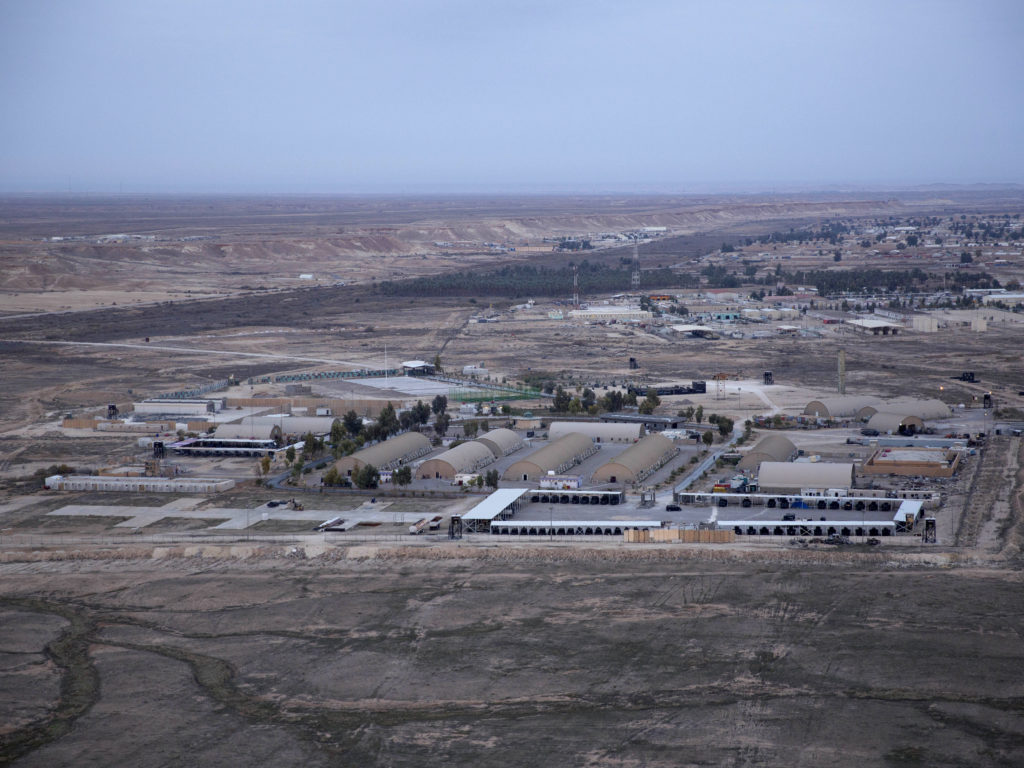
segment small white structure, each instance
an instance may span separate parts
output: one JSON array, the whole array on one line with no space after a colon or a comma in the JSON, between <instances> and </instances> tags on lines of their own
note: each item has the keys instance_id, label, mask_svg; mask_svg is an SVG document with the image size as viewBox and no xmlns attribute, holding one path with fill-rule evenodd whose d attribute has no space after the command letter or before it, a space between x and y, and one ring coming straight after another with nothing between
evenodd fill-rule
<instances>
[{"instance_id":1,"label":"small white structure","mask_svg":"<svg viewBox=\"0 0 1024 768\"><path fill-rule=\"evenodd\" d=\"M652 317L652 312L633 306L623 306L609 305L607 306L593 306L586 309L570 310L569 315L571 319L595 321L643 322L649 321Z\"/></svg>"},{"instance_id":2,"label":"small white structure","mask_svg":"<svg viewBox=\"0 0 1024 768\"><path fill-rule=\"evenodd\" d=\"M204 416L222 410L223 401L210 399L194 400L160 399L152 399L144 401L133 403L133 412L138 415Z\"/></svg>"},{"instance_id":3,"label":"small white structure","mask_svg":"<svg viewBox=\"0 0 1024 768\"><path fill-rule=\"evenodd\" d=\"M900 325L884 320L872 317L863 317L846 321L846 323L857 330L875 335L897 335L902 328Z\"/></svg>"},{"instance_id":4,"label":"small white structure","mask_svg":"<svg viewBox=\"0 0 1024 768\"><path fill-rule=\"evenodd\" d=\"M1024 293L1020 292L1011 292L1005 291L1001 293L994 293L982 297L982 304L992 304L997 302L1001 302L1011 306L1020 303L1024 303Z\"/></svg>"},{"instance_id":5,"label":"small white structure","mask_svg":"<svg viewBox=\"0 0 1024 768\"><path fill-rule=\"evenodd\" d=\"M539 487L542 489L549 489L568 490L581 488L583 479L582 475L561 475L550 472L539 479Z\"/></svg>"},{"instance_id":6,"label":"small white structure","mask_svg":"<svg viewBox=\"0 0 1024 768\"><path fill-rule=\"evenodd\" d=\"M55 475L45 478L45 487L51 490L82 491L185 493L214 493L226 491L235 487L235 481L230 479L137 477L99 476L67 476Z\"/></svg>"},{"instance_id":7,"label":"small white structure","mask_svg":"<svg viewBox=\"0 0 1024 768\"><path fill-rule=\"evenodd\" d=\"M918 332L933 333L938 331L938 320L935 316L921 314L911 316L911 329Z\"/></svg>"}]
</instances>

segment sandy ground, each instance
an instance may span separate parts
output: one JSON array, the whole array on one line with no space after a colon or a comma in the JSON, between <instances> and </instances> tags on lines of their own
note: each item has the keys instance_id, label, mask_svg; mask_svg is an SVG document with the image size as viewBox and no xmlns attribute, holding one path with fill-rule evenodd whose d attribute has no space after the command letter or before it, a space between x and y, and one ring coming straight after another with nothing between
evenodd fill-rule
<instances>
[{"instance_id":1,"label":"sandy ground","mask_svg":"<svg viewBox=\"0 0 1024 768\"><path fill-rule=\"evenodd\" d=\"M1024 759L1024 714L1021 710L1019 572L891 565L885 556L823 564L797 552L782 560L756 554L721 562L662 550L614 555L578 550L520 550L521 554L444 549L440 560L413 549L378 553L369 559L258 559L233 563L192 559L2 564L0 643L11 663L0 671L5 733L0 757L30 766L92 762L141 765L192 764L250 765L256 757L292 764L535 766L539 756L523 745L543 744L545 764L602 766L735 764L767 766L1013 765Z\"/></svg>"},{"instance_id":2,"label":"sandy ground","mask_svg":"<svg viewBox=\"0 0 1024 768\"><path fill-rule=\"evenodd\" d=\"M55 312L85 310L102 307L133 305L142 305L174 300L186 300L214 298L223 294L209 293L205 294L170 290L164 291L94 289L86 291L79 290L36 292L20 292L4 293L2 299L3 315L16 316L27 313L51 313Z\"/></svg>"}]
</instances>

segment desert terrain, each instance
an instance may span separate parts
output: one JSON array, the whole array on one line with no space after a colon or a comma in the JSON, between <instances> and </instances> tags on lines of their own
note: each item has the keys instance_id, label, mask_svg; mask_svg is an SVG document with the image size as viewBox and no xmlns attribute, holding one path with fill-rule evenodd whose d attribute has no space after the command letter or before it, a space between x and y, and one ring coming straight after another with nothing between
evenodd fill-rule
<instances>
[{"instance_id":1,"label":"desert terrain","mask_svg":"<svg viewBox=\"0 0 1024 768\"><path fill-rule=\"evenodd\" d=\"M786 541L714 546L581 541L500 542L405 535L409 518L464 510L474 499L452 490L418 498L386 492L396 523L344 534L311 533L308 523L265 520L243 531L214 531L218 507L251 508L301 492L255 486L252 460L223 461L214 468L238 487L214 498L45 491L40 481L50 467L98 468L139 461L145 454L135 435L64 427L64 420L233 377L232 397L282 396L275 374L386 367L437 357L452 370L485 363L491 380L597 388L722 378L721 391L664 397L656 413L670 416L693 404L742 422L765 414L797 417L808 400L836 393L839 350L845 351L847 392L937 398L957 407L969 432L992 428L997 416L978 405L990 393L1004 422L1024 421L1024 329L1012 309L949 308L940 332L874 336L824 322L841 311L823 296L783 334L753 326L700 338L671 332L672 317L641 325L572 322L568 295L385 292L376 284L524 266L553 270L581 261L629 270L632 241L600 235L638 232L641 276L669 268L708 291L709 268L752 269L744 292L779 289L784 270L924 268L929 280L914 294L942 293L944 274L997 274L1004 285L1024 276L1018 245L945 246L980 254L956 270L904 241L830 244L763 244L758 237L836 223L894 231L909 220L1006 220L1019 229L1020 193L962 191L862 196L575 198L15 199L0 201L0 685L0 765L224 764L673 766L678 765L1018 765L1024 762L1024 693L1019 676L1024 477L1019 436L993 435L942 488L938 544L798 546ZM59 516L66 504L156 507L170 503L181 510L143 528L117 527L130 516ZM822 430L804 438L827 456L867 455L838 431ZM309 494L307 508L347 511L368 502L363 494ZM338 380L331 396L356 401L373 393L357 380ZM546 412L550 399L515 402L516 411ZM581 285L582 300L599 306L613 297ZM565 238L591 240L585 254L558 248ZM644 294L682 290L640 282Z\"/></svg>"}]
</instances>

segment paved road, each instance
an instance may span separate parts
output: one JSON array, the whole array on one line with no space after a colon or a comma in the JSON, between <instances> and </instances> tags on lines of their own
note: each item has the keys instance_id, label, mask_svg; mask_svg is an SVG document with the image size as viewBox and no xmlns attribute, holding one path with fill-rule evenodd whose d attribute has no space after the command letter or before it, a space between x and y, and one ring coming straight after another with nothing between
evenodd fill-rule
<instances>
[{"instance_id":1,"label":"paved road","mask_svg":"<svg viewBox=\"0 0 1024 768\"><path fill-rule=\"evenodd\" d=\"M235 357L243 357L317 363L352 366L359 369L366 368L365 362L358 362L335 359L275 354L269 353L257 353L226 350L203 349L194 347L181 347L143 343L139 344L100 342L83 342L15 339L0 339L1 343L19 343L33 345L46 344L85 347L97 347L154 350L192 354L205 354Z\"/></svg>"}]
</instances>

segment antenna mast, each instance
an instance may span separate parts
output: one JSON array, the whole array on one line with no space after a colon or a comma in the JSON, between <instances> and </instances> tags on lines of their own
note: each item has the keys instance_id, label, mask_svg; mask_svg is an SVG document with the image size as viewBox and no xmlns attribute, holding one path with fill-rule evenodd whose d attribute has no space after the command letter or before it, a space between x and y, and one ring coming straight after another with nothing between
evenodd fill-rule
<instances>
[{"instance_id":1,"label":"antenna mast","mask_svg":"<svg viewBox=\"0 0 1024 768\"><path fill-rule=\"evenodd\" d=\"M631 289L634 291L639 291L640 285L640 267L638 249L638 240L634 237L633 246L633 269L631 281Z\"/></svg>"},{"instance_id":2,"label":"antenna mast","mask_svg":"<svg viewBox=\"0 0 1024 768\"><path fill-rule=\"evenodd\" d=\"M580 303L579 299L578 280L578 266L574 264L573 267L573 291L572 304L575 309L579 309Z\"/></svg>"}]
</instances>

